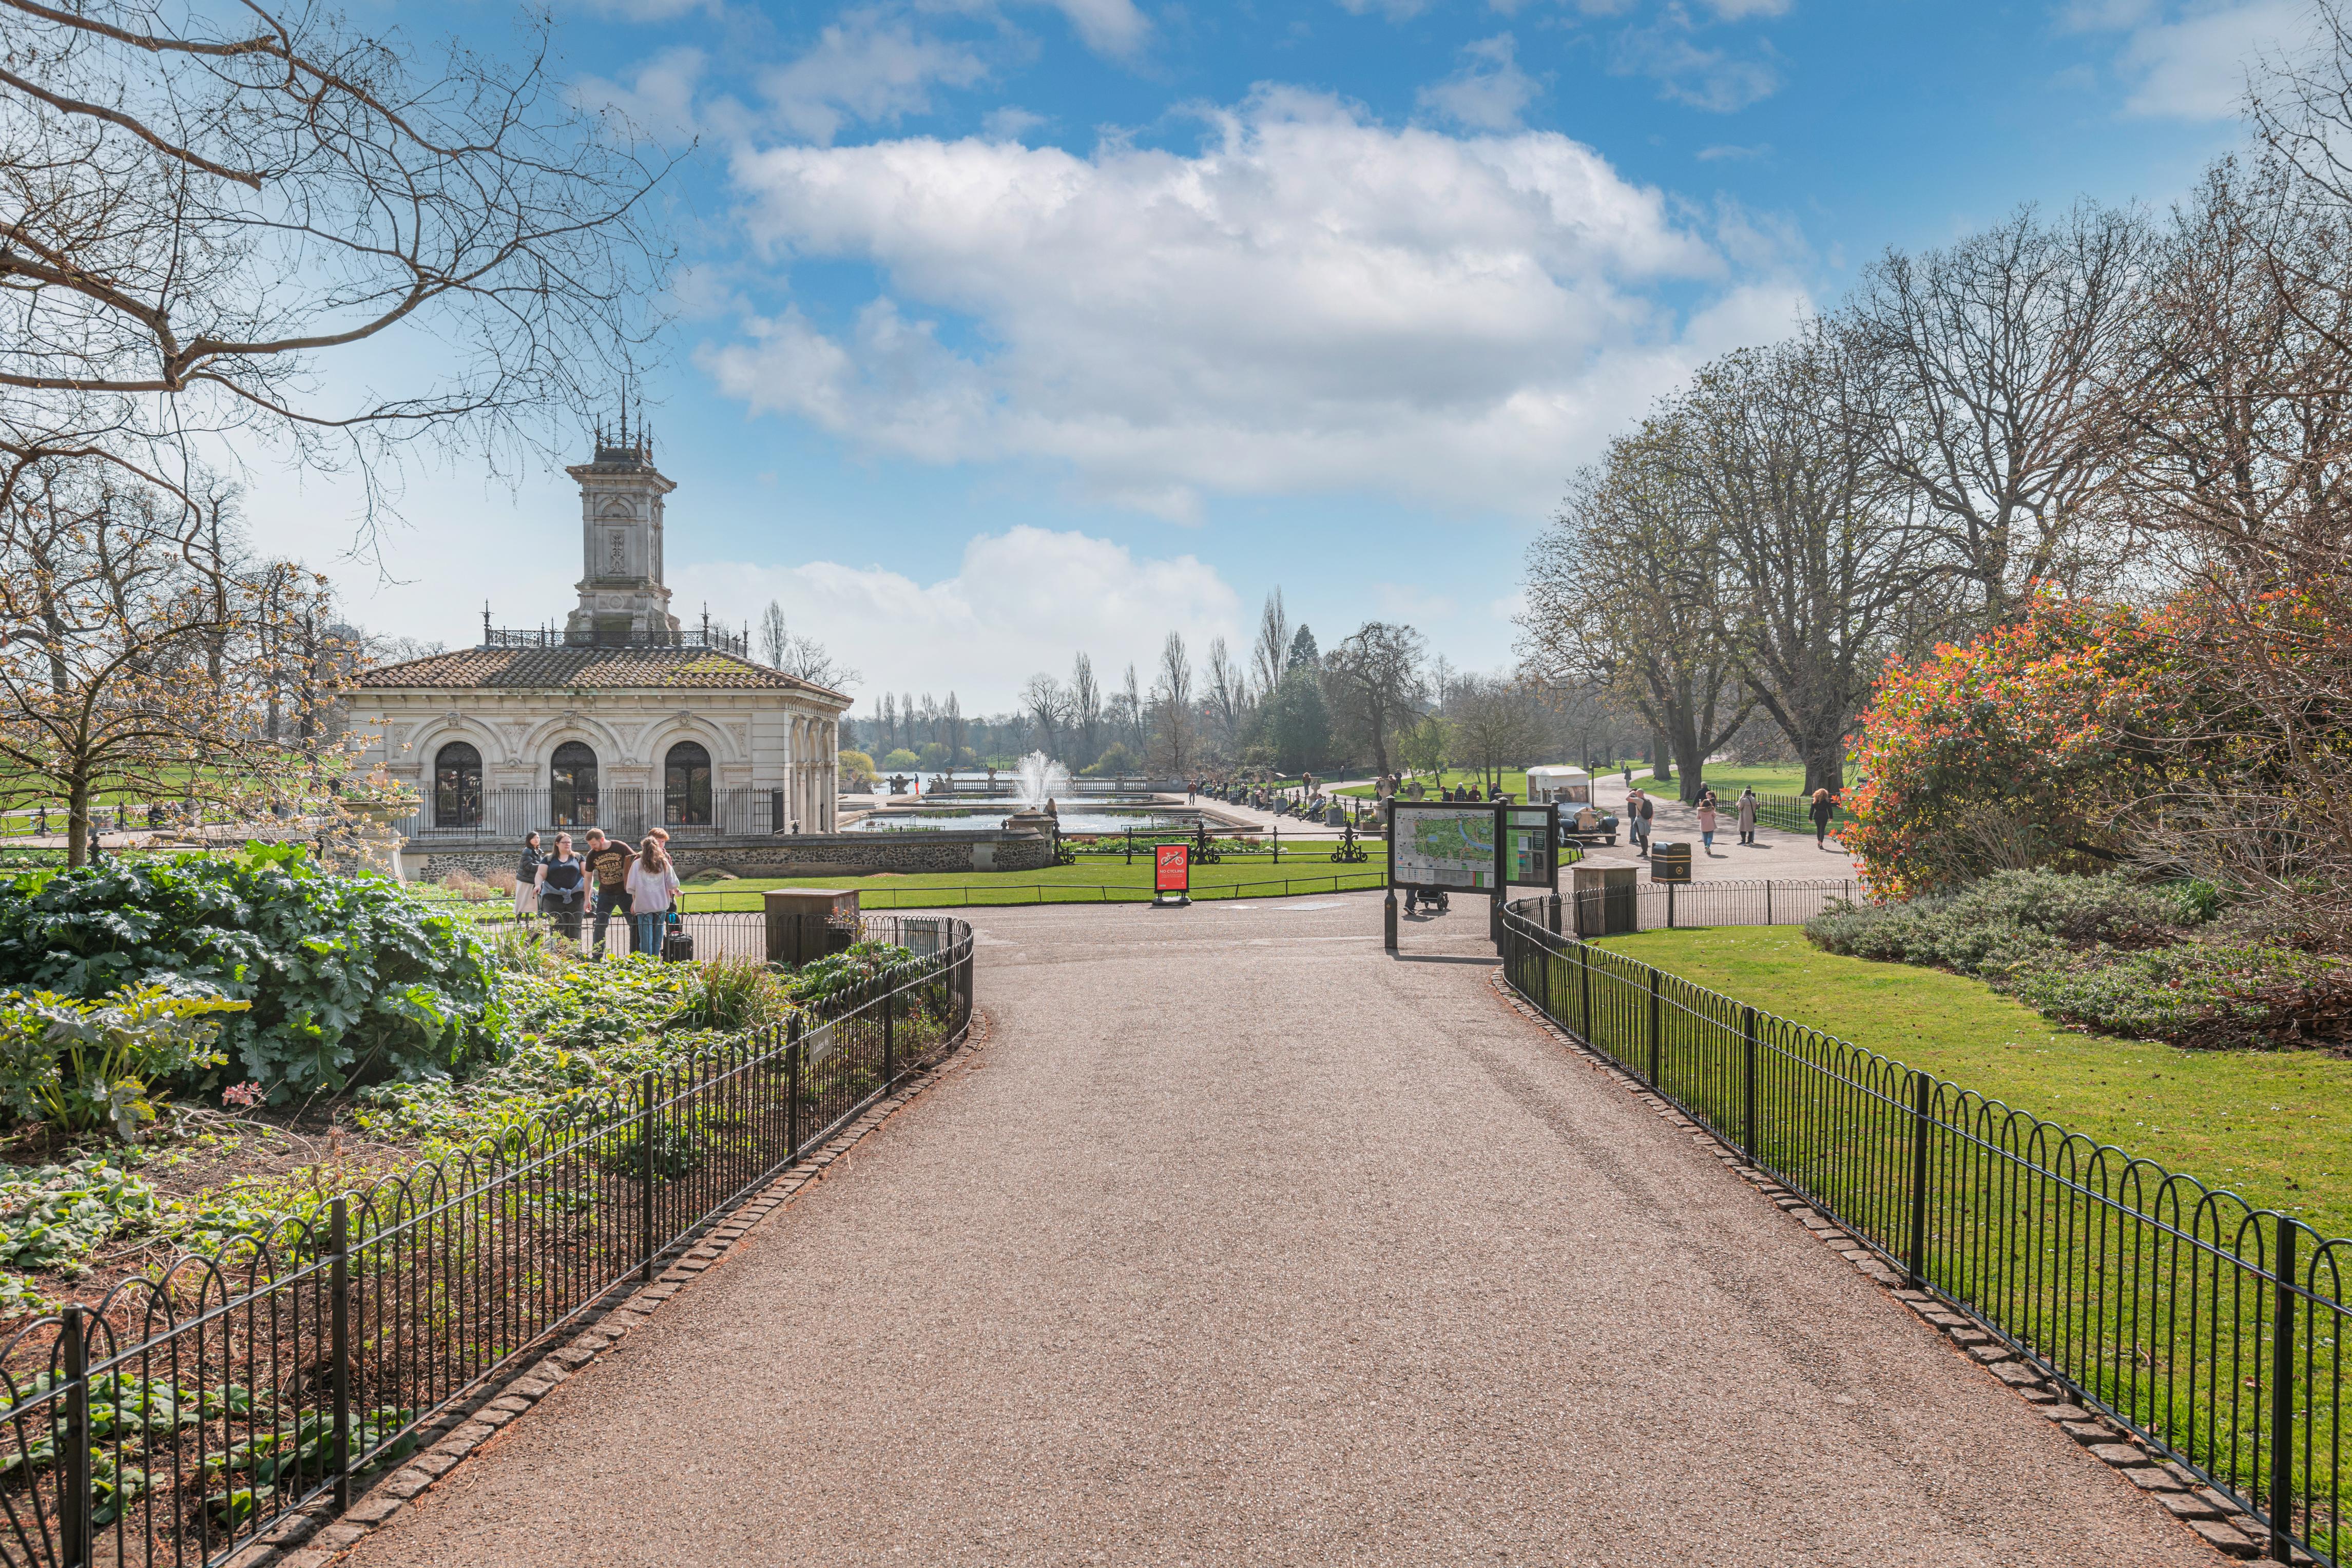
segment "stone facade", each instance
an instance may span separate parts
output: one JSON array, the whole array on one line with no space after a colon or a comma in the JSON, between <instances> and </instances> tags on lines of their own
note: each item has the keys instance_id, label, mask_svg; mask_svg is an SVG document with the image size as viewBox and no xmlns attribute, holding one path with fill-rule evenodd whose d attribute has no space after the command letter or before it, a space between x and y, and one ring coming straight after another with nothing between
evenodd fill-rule
<instances>
[{"instance_id":1,"label":"stone facade","mask_svg":"<svg viewBox=\"0 0 2352 1568\"><path fill-rule=\"evenodd\" d=\"M664 498L673 487L640 444L597 447L593 461L567 470L581 486L583 575L564 627L524 633L486 630L482 645L379 668L359 676L349 695L352 724L377 738L363 760L412 787L424 806L416 821L401 825L419 849L440 834L517 840L528 830L594 824L627 833L661 822L710 835L826 833L835 829L839 717L850 697L754 662L741 641L721 632L681 630L662 580Z\"/></svg>"}]
</instances>

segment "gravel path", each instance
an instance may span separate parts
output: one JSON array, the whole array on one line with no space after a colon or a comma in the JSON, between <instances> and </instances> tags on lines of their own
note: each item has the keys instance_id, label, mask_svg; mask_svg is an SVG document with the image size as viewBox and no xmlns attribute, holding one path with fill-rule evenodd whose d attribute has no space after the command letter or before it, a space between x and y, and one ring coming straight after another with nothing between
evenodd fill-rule
<instances>
[{"instance_id":1,"label":"gravel path","mask_svg":"<svg viewBox=\"0 0 2352 1568\"><path fill-rule=\"evenodd\" d=\"M951 1075L731 1257L362 1544L355 1564L2214 1564L2219 1559L1664 1124L1505 1009L1489 990L1481 914L1408 925L1405 962L1380 954L1377 894L1281 903L982 912L981 998L996 1023L980 1071Z\"/></svg>"}]
</instances>

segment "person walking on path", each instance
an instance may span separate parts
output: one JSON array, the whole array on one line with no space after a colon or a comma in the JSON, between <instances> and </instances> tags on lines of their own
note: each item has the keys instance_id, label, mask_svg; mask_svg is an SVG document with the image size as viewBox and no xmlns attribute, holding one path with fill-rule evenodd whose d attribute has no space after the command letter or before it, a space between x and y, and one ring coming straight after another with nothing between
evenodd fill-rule
<instances>
[{"instance_id":1,"label":"person walking on path","mask_svg":"<svg viewBox=\"0 0 2352 1568\"><path fill-rule=\"evenodd\" d=\"M572 852L572 841L568 832L558 832L553 854L540 864L537 879L540 912L553 915L558 933L575 945L580 936L582 899L585 889L585 868Z\"/></svg>"},{"instance_id":2,"label":"person walking on path","mask_svg":"<svg viewBox=\"0 0 2352 1568\"><path fill-rule=\"evenodd\" d=\"M539 906L539 869L546 862L538 831L533 831L527 834L517 869L514 891L514 912L519 916L535 913Z\"/></svg>"},{"instance_id":3,"label":"person walking on path","mask_svg":"<svg viewBox=\"0 0 2352 1568\"><path fill-rule=\"evenodd\" d=\"M1819 788L1812 793L1811 808L1811 816L1816 831L1817 847L1825 847L1825 840L1832 811L1832 800L1831 791L1826 788Z\"/></svg>"},{"instance_id":4,"label":"person walking on path","mask_svg":"<svg viewBox=\"0 0 2352 1568\"><path fill-rule=\"evenodd\" d=\"M1713 856L1712 843L1718 819L1715 794L1710 790L1702 795L1697 805L1697 820L1701 833L1704 852L1709 857Z\"/></svg>"},{"instance_id":5,"label":"person walking on path","mask_svg":"<svg viewBox=\"0 0 2352 1568\"><path fill-rule=\"evenodd\" d=\"M648 835L627 870L625 884L635 931L636 951L661 956L671 911L680 891L680 882L660 840Z\"/></svg>"},{"instance_id":6,"label":"person walking on path","mask_svg":"<svg viewBox=\"0 0 2352 1568\"><path fill-rule=\"evenodd\" d=\"M1736 801L1739 841L1742 845L1752 846L1756 843L1756 828L1759 800L1751 787L1746 787Z\"/></svg>"},{"instance_id":7,"label":"person walking on path","mask_svg":"<svg viewBox=\"0 0 2352 1568\"><path fill-rule=\"evenodd\" d=\"M1650 800L1643 791L1636 789L1629 792L1626 807L1629 839L1643 857L1647 858L1652 809Z\"/></svg>"},{"instance_id":8,"label":"person walking on path","mask_svg":"<svg viewBox=\"0 0 2352 1568\"><path fill-rule=\"evenodd\" d=\"M607 841L601 829L591 828L588 833L584 862L595 885L593 936L595 954L600 957L604 954L607 927L614 915L627 916L632 910L626 875L636 856L625 844Z\"/></svg>"}]
</instances>

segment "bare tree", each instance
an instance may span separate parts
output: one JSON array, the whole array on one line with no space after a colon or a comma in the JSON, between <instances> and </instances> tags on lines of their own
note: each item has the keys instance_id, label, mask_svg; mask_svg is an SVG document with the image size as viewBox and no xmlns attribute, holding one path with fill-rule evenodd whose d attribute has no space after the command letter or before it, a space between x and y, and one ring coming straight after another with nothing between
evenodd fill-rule
<instances>
[{"instance_id":1,"label":"bare tree","mask_svg":"<svg viewBox=\"0 0 2352 1568\"><path fill-rule=\"evenodd\" d=\"M939 737L948 753L947 767L951 769L960 765L967 744L967 728L956 693L950 690L940 711Z\"/></svg>"},{"instance_id":2,"label":"bare tree","mask_svg":"<svg viewBox=\"0 0 2352 1568\"><path fill-rule=\"evenodd\" d=\"M1891 251L1869 270L1835 327L1869 367L1855 383L1874 394L1853 405L1861 433L1888 473L1912 488L1937 523L1937 560L1964 586L1959 607L1979 626L2004 622L2032 583L2053 580L2087 588L2121 555L2098 531L2122 444L2115 371L2132 330L2147 231L2137 215L2084 205L2050 223L2028 206L1989 231L1916 258Z\"/></svg>"},{"instance_id":3,"label":"bare tree","mask_svg":"<svg viewBox=\"0 0 2352 1568\"><path fill-rule=\"evenodd\" d=\"M1481 773L1488 789L1499 789L1502 774L1515 763L1524 767L1538 758L1544 741L1547 717L1540 700L1530 687L1503 677L1458 676L1448 721L1454 759Z\"/></svg>"},{"instance_id":4,"label":"bare tree","mask_svg":"<svg viewBox=\"0 0 2352 1568\"><path fill-rule=\"evenodd\" d=\"M1561 510L1530 549L1520 652L1524 672L1547 686L1591 685L1637 713L1658 738L1654 756L1675 760L1682 799L1696 800L1702 787L1705 759L1744 722L1753 700L1743 696L1738 660L1726 634L1728 618L1722 549L1711 519L1680 486L1669 448L1685 437L1674 420L1661 416L1612 443L1604 460L1574 475ZM1597 563L1631 560L1631 570L1600 570Z\"/></svg>"},{"instance_id":5,"label":"bare tree","mask_svg":"<svg viewBox=\"0 0 2352 1568\"><path fill-rule=\"evenodd\" d=\"M1877 471L1846 413L1871 371L1855 362L1845 336L1813 329L1773 348L1739 351L1702 369L1672 424L1676 437L1651 448L1659 460L1674 465L1678 488L1706 524L1726 559L1727 646L1753 697L1780 727L1806 767L1806 789L1842 789L1843 745L1888 653L1931 582L1921 530L1911 517L1917 491L1890 483Z\"/></svg>"},{"instance_id":6,"label":"bare tree","mask_svg":"<svg viewBox=\"0 0 2352 1568\"><path fill-rule=\"evenodd\" d=\"M760 623L760 637L763 661L772 667L782 668L790 645L790 633L785 615L780 601L772 599L763 610Z\"/></svg>"},{"instance_id":7,"label":"bare tree","mask_svg":"<svg viewBox=\"0 0 2352 1568\"><path fill-rule=\"evenodd\" d=\"M1248 715L1249 700L1247 678L1230 656L1224 639L1220 635L1211 641L1208 656L1209 689L1206 701L1216 746L1221 755L1229 758L1234 754Z\"/></svg>"},{"instance_id":8,"label":"bare tree","mask_svg":"<svg viewBox=\"0 0 2352 1568\"><path fill-rule=\"evenodd\" d=\"M1288 668L1287 655L1292 634L1279 586L1269 593L1263 607L1258 628L1252 648L1252 668L1257 696L1262 703L1278 685Z\"/></svg>"},{"instance_id":9,"label":"bare tree","mask_svg":"<svg viewBox=\"0 0 2352 1568\"><path fill-rule=\"evenodd\" d=\"M1194 726L1193 672L1186 645L1181 634L1171 630L1162 646L1153 693L1155 716L1156 759L1163 764L1171 779L1182 779L1194 758L1193 729Z\"/></svg>"},{"instance_id":10,"label":"bare tree","mask_svg":"<svg viewBox=\"0 0 2352 1568\"><path fill-rule=\"evenodd\" d=\"M1131 662L1125 667L1122 689L1114 699L1115 716L1124 733L1123 739L1139 758L1146 750L1148 717L1135 666Z\"/></svg>"},{"instance_id":11,"label":"bare tree","mask_svg":"<svg viewBox=\"0 0 2352 1568\"><path fill-rule=\"evenodd\" d=\"M836 661L823 644L812 637L792 632L780 602L772 599L761 614L759 634L762 658L770 666L814 685L844 693L863 679L859 672ZM881 711L890 745L899 745L898 726L902 721L900 711L886 692ZM913 742L914 705L909 697L903 715L908 742Z\"/></svg>"},{"instance_id":12,"label":"bare tree","mask_svg":"<svg viewBox=\"0 0 2352 1568\"><path fill-rule=\"evenodd\" d=\"M1040 673L1030 677L1021 694L1022 704L1034 727L1034 747L1051 757L1060 750L1060 739L1071 716L1069 691L1049 674Z\"/></svg>"},{"instance_id":13,"label":"bare tree","mask_svg":"<svg viewBox=\"0 0 2352 1568\"><path fill-rule=\"evenodd\" d=\"M542 413L556 407L585 412L625 382L670 255L651 224L646 195L664 171L643 159L611 117L575 108L545 72L545 22L516 69L454 44L436 58L390 35L368 37L320 5L268 7L256 0L87 0L72 5L0 0L8 47L0 77L0 497L44 453L100 454L158 484L185 487L201 437L236 429L277 442L309 466L357 463L377 497L375 459L420 434L462 442L491 457L543 441ZM333 401L320 388L336 351L375 339L415 346L435 369L399 390Z\"/></svg>"},{"instance_id":14,"label":"bare tree","mask_svg":"<svg viewBox=\"0 0 2352 1568\"><path fill-rule=\"evenodd\" d=\"M0 550L12 567L0 574L0 795L15 802L61 800L66 807L68 863L82 864L89 853L99 797L110 793L160 810L164 801L219 806L237 812L313 801L345 774L354 746L326 721L337 672L353 654L329 629L325 580L284 562L239 562L216 511L208 517L172 491L129 483L121 469L95 461L48 461L29 467L0 512Z\"/></svg>"},{"instance_id":15,"label":"bare tree","mask_svg":"<svg viewBox=\"0 0 2352 1568\"><path fill-rule=\"evenodd\" d=\"M1103 694L1096 679L1088 655L1081 652L1075 656L1069 689L1071 721L1078 744L1078 754L1069 760L1074 767L1090 766L1100 755L1099 732L1103 716Z\"/></svg>"},{"instance_id":16,"label":"bare tree","mask_svg":"<svg viewBox=\"0 0 2352 1568\"><path fill-rule=\"evenodd\" d=\"M2192 576L2210 567L2245 576L2252 590L2341 564L2352 509L2352 208L2297 199L2285 168L2273 161L2247 171L2223 160L2177 208L2160 246L2127 377L2132 406L2131 497L2177 570Z\"/></svg>"},{"instance_id":17,"label":"bare tree","mask_svg":"<svg viewBox=\"0 0 2352 1568\"><path fill-rule=\"evenodd\" d=\"M1391 744L1400 727L1414 716L1421 690L1420 669L1423 654L1423 640L1412 627L1399 623L1369 622L1338 644L1324 662L1327 689L1330 692L1339 731L1344 737L1360 742L1370 753L1377 773L1390 773Z\"/></svg>"}]
</instances>

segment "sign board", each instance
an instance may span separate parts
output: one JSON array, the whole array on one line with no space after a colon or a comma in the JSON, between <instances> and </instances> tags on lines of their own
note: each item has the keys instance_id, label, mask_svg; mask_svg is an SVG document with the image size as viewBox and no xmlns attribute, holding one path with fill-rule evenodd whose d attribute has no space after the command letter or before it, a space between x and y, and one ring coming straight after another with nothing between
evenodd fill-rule
<instances>
[{"instance_id":1,"label":"sign board","mask_svg":"<svg viewBox=\"0 0 2352 1568\"><path fill-rule=\"evenodd\" d=\"M1496 887L1497 810L1496 806L1401 801L1394 801L1394 829L1390 858L1391 887L1459 889L1492 892Z\"/></svg>"},{"instance_id":2,"label":"sign board","mask_svg":"<svg viewBox=\"0 0 2352 1568\"><path fill-rule=\"evenodd\" d=\"M1154 903L1182 901L1188 903L1191 845L1183 843L1164 843L1154 846Z\"/></svg>"},{"instance_id":3,"label":"sign board","mask_svg":"<svg viewBox=\"0 0 2352 1568\"><path fill-rule=\"evenodd\" d=\"M1550 888L1556 885L1559 857L1559 817L1551 806L1512 806L1505 808L1506 824L1505 862L1507 885Z\"/></svg>"}]
</instances>

